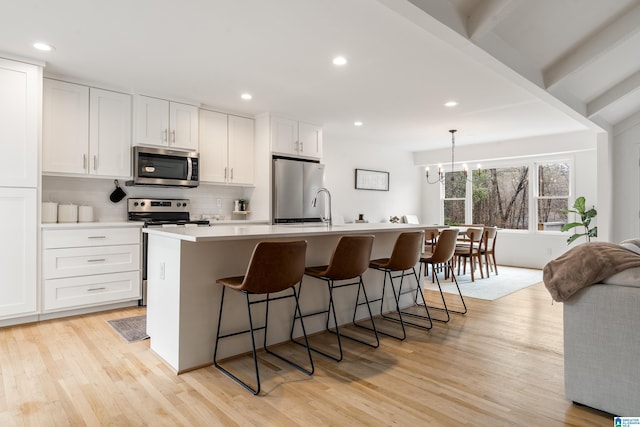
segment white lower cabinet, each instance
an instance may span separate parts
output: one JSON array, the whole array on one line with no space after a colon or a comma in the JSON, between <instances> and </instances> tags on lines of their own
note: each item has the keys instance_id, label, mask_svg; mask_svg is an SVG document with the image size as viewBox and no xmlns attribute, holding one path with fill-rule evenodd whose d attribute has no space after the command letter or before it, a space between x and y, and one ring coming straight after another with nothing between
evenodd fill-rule
<instances>
[{"instance_id":1,"label":"white lower cabinet","mask_svg":"<svg viewBox=\"0 0 640 427\"><path fill-rule=\"evenodd\" d=\"M140 243L141 237L139 228L88 228L43 230L43 312L114 303L139 299L141 295L140 256Z\"/></svg>"}]
</instances>

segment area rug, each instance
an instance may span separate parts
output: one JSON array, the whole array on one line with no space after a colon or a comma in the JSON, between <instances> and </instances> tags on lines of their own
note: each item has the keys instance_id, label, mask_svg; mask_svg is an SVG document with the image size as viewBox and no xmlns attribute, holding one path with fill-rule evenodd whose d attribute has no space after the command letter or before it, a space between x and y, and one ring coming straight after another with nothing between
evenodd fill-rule
<instances>
[{"instance_id":1,"label":"area rug","mask_svg":"<svg viewBox=\"0 0 640 427\"><path fill-rule=\"evenodd\" d=\"M495 300L517 291L542 282L542 270L534 269L498 266L498 276L492 273L489 278L479 278L479 272L477 272L475 282L471 282L470 274L463 275L457 276L458 282L462 295L466 297L476 298L486 300ZM458 294L455 285L448 279L443 279L440 274L440 281L443 292ZM438 291L436 283L432 284L430 275L424 278L425 289Z\"/></svg>"},{"instance_id":2,"label":"area rug","mask_svg":"<svg viewBox=\"0 0 640 427\"><path fill-rule=\"evenodd\" d=\"M106 322L121 336L128 342L135 342L147 339L149 337L146 332L146 314L137 316L112 320Z\"/></svg>"}]
</instances>

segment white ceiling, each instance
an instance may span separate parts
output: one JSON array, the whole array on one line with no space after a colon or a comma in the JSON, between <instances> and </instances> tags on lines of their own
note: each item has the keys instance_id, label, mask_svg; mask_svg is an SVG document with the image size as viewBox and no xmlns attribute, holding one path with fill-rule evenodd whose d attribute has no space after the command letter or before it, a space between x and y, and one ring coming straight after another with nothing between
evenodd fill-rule
<instances>
[{"instance_id":1,"label":"white ceiling","mask_svg":"<svg viewBox=\"0 0 640 427\"><path fill-rule=\"evenodd\" d=\"M367 141L415 151L446 147L450 144L448 129L458 128L457 144L478 143L597 128L589 119L614 130L640 121L640 0L319 0L107 0L1 0L0 29L0 53L46 62L45 73L115 89L194 101L227 111L251 114L272 111L325 125L325 138ZM31 45L36 41L46 41L57 48L49 53L36 52ZM348 58L348 65L338 68L330 62L338 53ZM442 104L453 99L460 104L451 110ZM245 102L238 96L249 91L254 99ZM355 119L365 122L361 128L353 127Z\"/></svg>"}]
</instances>

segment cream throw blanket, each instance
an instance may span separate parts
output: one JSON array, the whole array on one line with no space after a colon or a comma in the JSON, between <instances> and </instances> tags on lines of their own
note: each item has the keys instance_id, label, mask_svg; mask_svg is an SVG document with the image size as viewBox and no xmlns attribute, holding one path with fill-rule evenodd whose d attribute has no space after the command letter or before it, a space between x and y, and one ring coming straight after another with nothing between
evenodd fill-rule
<instances>
[{"instance_id":1,"label":"cream throw blanket","mask_svg":"<svg viewBox=\"0 0 640 427\"><path fill-rule=\"evenodd\" d=\"M565 301L582 288L598 283L615 274L630 268L640 267L640 255L620 245L606 242L593 242L582 244L571 249L556 259L552 260L543 269L543 280L547 289L555 301L561 302Z\"/></svg>"}]
</instances>

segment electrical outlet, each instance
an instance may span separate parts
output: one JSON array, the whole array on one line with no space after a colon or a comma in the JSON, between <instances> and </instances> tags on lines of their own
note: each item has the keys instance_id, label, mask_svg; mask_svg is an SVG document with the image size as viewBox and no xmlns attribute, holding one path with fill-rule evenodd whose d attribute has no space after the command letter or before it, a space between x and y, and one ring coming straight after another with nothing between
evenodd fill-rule
<instances>
[{"instance_id":1,"label":"electrical outlet","mask_svg":"<svg viewBox=\"0 0 640 427\"><path fill-rule=\"evenodd\" d=\"M166 266L165 262L161 262L160 265L160 278L161 280L165 280L165 270Z\"/></svg>"},{"instance_id":2,"label":"electrical outlet","mask_svg":"<svg viewBox=\"0 0 640 427\"><path fill-rule=\"evenodd\" d=\"M221 204L221 200L222 199L218 198L216 200L216 206L219 208L221 208L222 202Z\"/></svg>"}]
</instances>

